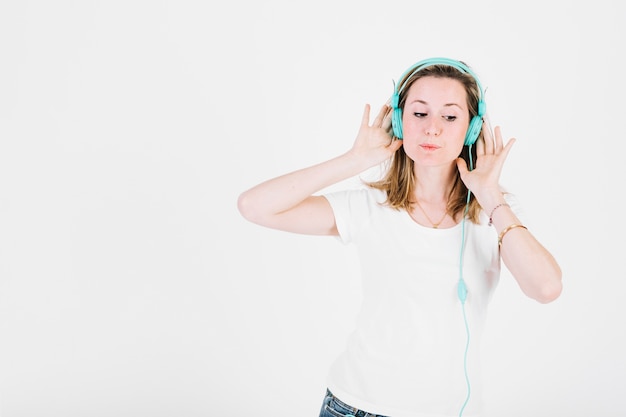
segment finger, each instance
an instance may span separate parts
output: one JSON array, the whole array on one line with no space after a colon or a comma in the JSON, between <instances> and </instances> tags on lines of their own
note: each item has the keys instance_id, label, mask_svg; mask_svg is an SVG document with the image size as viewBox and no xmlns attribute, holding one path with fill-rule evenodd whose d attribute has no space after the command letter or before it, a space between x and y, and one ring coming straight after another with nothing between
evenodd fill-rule
<instances>
[{"instance_id":1,"label":"finger","mask_svg":"<svg viewBox=\"0 0 626 417\"><path fill-rule=\"evenodd\" d=\"M391 137L391 141L388 147L391 151L395 153L403 144L403 141L401 140L396 139L395 137Z\"/></svg>"},{"instance_id":2,"label":"finger","mask_svg":"<svg viewBox=\"0 0 626 417\"><path fill-rule=\"evenodd\" d=\"M477 155L484 155L485 153L485 144L484 135L483 137L479 137L479 138L476 142Z\"/></svg>"},{"instance_id":3,"label":"finger","mask_svg":"<svg viewBox=\"0 0 626 417\"><path fill-rule=\"evenodd\" d=\"M370 112L370 105L366 103L363 114L362 119L361 125L364 126L369 126Z\"/></svg>"},{"instance_id":4,"label":"finger","mask_svg":"<svg viewBox=\"0 0 626 417\"><path fill-rule=\"evenodd\" d=\"M378 127L382 126L383 122L383 121L389 110L389 106L383 105L380 110L373 123L373 126Z\"/></svg>"},{"instance_id":5,"label":"finger","mask_svg":"<svg viewBox=\"0 0 626 417\"><path fill-rule=\"evenodd\" d=\"M383 122L381 127L386 131L387 131L391 128L392 122L392 111L391 107L387 107L387 111L384 117Z\"/></svg>"},{"instance_id":6,"label":"finger","mask_svg":"<svg viewBox=\"0 0 626 417\"><path fill-rule=\"evenodd\" d=\"M490 154L494 154L494 143L493 136L489 121L486 115L483 119L482 130L485 146L485 153Z\"/></svg>"},{"instance_id":7,"label":"finger","mask_svg":"<svg viewBox=\"0 0 626 417\"><path fill-rule=\"evenodd\" d=\"M511 138L504 147L501 153L503 160L506 159L516 140L515 138Z\"/></svg>"},{"instance_id":8,"label":"finger","mask_svg":"<svg viewBox=\"0 0 626 417\"><path fill-rule=\"evenodd\" d=\"M494 131L495 133L495 150L497 154L503 150L503 142L502 137L501 130L500 126L496 126Z\"/></svg>"},{"instance_id":9,"label":"finger","mask_svg":"<svg viewBox=\"0 0 626 417\"><path fill-rule=\"evenodd\" d=\"M465 160L461 158L457 158L456 163L457 163L457 167L459 171L460 176L463 177L464 174L468 172L468 169L467 164Z\"/></svg>"},{"instance_id":10,"label":"finger","mask_svg":"<svg viewBox=\"0 0 626 417\"><path fill-rule=\"evenodd\" d=\"M512 147L515 142L515 138L511 138L507 143L500 153L496 155L496 159L498 168L498 172L500 172L505 163L509 153L512 148Z\"/></svg>"}]
</instances>

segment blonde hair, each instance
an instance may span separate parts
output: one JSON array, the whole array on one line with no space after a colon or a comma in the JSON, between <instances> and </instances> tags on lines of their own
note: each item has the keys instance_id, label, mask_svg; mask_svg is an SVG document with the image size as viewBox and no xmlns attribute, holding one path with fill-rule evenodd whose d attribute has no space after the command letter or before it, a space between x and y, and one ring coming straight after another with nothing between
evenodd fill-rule
<instances>
[{"instance_id":1,"label":"blonde hair","mask_svg":"<svg viewBox=\"0 0 626 417\"><path fill-rule=\"evenodd\" d=\"M410 211L414 205L413 195L415 188L416 180L414 168L414 161L405 154L404 148L400 147L388 162L387 169L382 178L376 181L364 182L368 186L385 192L387 196L385 204L392 208ZM407 92L412 84L419 79L428 76L442 78L449 78L459 81L464 87L467 94L467 103L469 111L469 121L478 114L478 104L480 97L480 89L472 75L462 72L451 66L438 64L423 68L416 72L407 75L408 79L399 80L399 85L404 85L399 98L399 108L403 109L406 100ZM460 177L458 170L456 170L452 188L448 197L447 211L455 220L458 215L462 216L467 203L468 190ZM481 208L473 194L470 194L467 216L470 221L478 223ZM476 147L464 145L459 156L471 167L476 158ZM478 140L483 137L481 131Z\"/></svg>"}]
</instances>

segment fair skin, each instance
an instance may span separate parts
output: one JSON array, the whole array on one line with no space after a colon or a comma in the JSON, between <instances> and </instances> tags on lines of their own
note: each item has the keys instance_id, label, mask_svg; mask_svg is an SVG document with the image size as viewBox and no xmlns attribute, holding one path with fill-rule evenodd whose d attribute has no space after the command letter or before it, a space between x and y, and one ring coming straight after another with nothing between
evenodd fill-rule
<instances>
[{"instance_id":1,"label":"fair skin","mask_svg":"<svg viewBox=\"0 0 626 417\"><path fill-rule=\"evenodd\" d=\"M418 80L409 88L403 113L403 127L404 135L403 144L405 152L415 163L414 168L417 180L415 198L420 203L409 214L418 223L429 226L444 216L439 228L453 227L458 220L446 215L447 199L450 193L456 168L455 160L462 150L465 134L470 121L465 96L465 90L460 82L446 78L427 77Z\"/></svg>"},{"instance_id":2,"label":"fair skin","mask_svg":"<svg viewBox=\"0 0 626 417\"><path fill-rule=\"evenodd\" d=\"M477 159L474 169L470 171L463 160L458 157L462 148L469 121L465 89L459 81L447 78L423 77L410 86L403 112L403 140L394 139L387 133L391 123L389 107L384 106L370 124L370 105L365 106L360 127L352 147L346 152L327 161L268 180L242 193L238 200L239 212L250 221L270 228L302 234L338 236L333 212L326 198L314 194L327 187L357 175L387 160L402 146L409 157L413 160L417 181L414 198L424 209L415 208L408 214L418 223L428 226L445 216L439 228L454 227L460 220L445 214L447 201L455 171L459 171L462 180L488 214L499 204L506 203L498 183L504 162L515 141L511 138L505 146L499 126L490 133L486 122L483 126L483 138L476 141ZM559 297L562 288L560 268L553 257L527 229L513 228L505 235L501 248L502 260L526 295L542 303L548 303ZM509 225L521 222L509 207L502 206L493 213L493 225L499 233Z\"/></svg>"}]
</instances>

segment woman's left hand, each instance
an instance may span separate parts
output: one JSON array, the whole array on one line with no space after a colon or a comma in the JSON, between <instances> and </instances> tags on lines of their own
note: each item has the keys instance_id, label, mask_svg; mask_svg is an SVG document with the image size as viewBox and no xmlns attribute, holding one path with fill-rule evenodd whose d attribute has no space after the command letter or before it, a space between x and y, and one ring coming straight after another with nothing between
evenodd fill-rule
<instances>
[{"instance_id":1,"label":"woman's left hand","mask_svg":"<svg viewBox=\"0 0 626 417\"><path fill-rule=\"evenodd\" d=\"M499 181L502 169L507 156L515 141L515 137L510 139L504 146L500 126L495 126L495 141L486 121L482 127L483 137L478 140L476 144L477 158L474 169L470 171L465 161L461 158L457 158L457 164L461 178L466 186L476 197L481 203L481 196L486 199L495 198L501 195Z\"/></svg>"}]
</instances>

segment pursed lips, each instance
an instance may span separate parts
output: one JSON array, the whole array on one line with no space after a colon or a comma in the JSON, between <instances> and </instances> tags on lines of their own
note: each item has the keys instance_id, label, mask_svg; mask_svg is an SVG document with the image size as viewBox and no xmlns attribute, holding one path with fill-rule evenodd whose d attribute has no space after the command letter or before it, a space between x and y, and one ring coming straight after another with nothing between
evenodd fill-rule
<instances>
[{"instance_id":1,"label":"pursed lips","mask_svg":"<svg viewBox=\"0 0 626 417\"><path fill-rule=\"evenodd\" d=\"M418 145L425 150L430 151L436 150L440 148L440 146L433 144L429 143L426 143Z\"/></svg>"}]
</instances>

